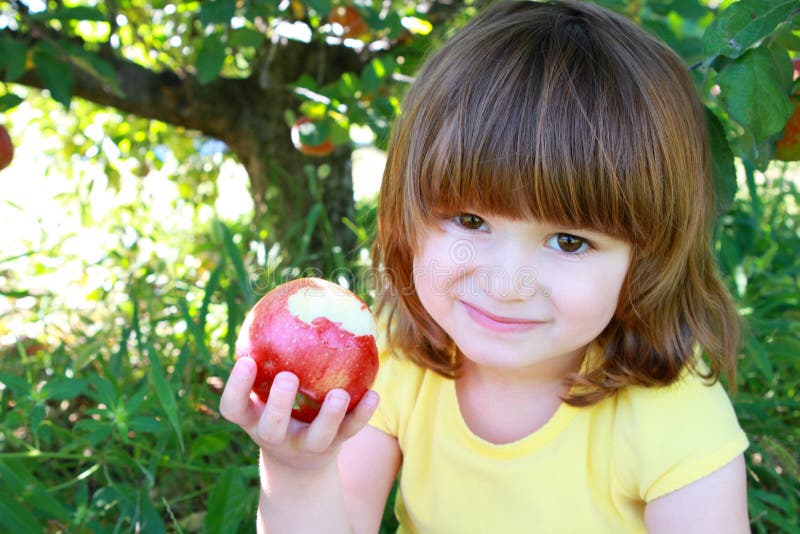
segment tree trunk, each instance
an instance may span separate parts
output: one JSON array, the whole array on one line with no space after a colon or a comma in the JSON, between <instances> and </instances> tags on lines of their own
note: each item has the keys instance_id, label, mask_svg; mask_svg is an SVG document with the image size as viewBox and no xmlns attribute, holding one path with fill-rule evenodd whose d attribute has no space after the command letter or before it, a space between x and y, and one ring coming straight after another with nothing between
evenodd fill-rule
<instances>
[{"instance_id":1,"label":"tree trunk","mask_svg":"<svg viewBox=\"0 0 800 534\"><path fill-rule=\"evenodd\" d=\"M338 48L305 46L290 41L279 48L264 81L253 83L253 78L237 88L236 98L247 105L230 124L235 125L235 129L217 134L237 156L248 172L255 209L254 222L260 230L265 230L269 244L279 242L292 261L325 273L333 268L330 260L333 248L338 247L346 256L355 253L356 235L343 223L344 218L353 219L354 207L351 159L352 149L349 145L338 146L329 156L312 158L296 150L291 141L290 128L285 119L285 110L298 110L300 100L287 88L304 72L319 72L318 83L323 84L339 77L343 69L355 69L359 59L353 52L343 47ZM308 216L319 209L318 218Z\"/></svg>"},{"instance_id":2,"label":"tree trunk","mask_svg":"<svg viewBox=\"0 0 800 534\"><path fill-rule=\"evenodd\" d=\"M332 253L332 247L338 247L346 255L353 253L356 245L355 235L343 222L344 218L353 219L354 208L351 161L351 147L339 146L327 157L308 157L295 149L290 140L290 131L283 118L283 106L277 103L259 124L251 124L251 129L243 131L238 139L227 142L247 170L255 211L254 223L259 231L264 231L269 246L277 241L293 261L322 272L330 270L331 266L326 260ZM317 217L311 217L312 210L318 210Z\"/></svg>"}]
</instances>

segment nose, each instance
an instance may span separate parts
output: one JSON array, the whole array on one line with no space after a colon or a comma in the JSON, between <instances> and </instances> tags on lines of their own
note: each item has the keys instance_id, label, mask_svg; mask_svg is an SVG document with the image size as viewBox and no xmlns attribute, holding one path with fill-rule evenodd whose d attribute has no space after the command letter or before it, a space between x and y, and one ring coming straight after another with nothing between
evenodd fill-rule
<instances>
[{"instance_id":1,"label":"nose","mask_svg":"<svg viewBox=\"0 0 800 534\"><path fill-rule=\"evenodd\" d=\"M475 273L482 291L489 296L501 300L527 300L538 294L547 294L546 289L543 285L542 274L538 265L535 247L524 241L512 241L505 244L495 250L487 251L487 257Z\"/></svg>"}]
</instances>

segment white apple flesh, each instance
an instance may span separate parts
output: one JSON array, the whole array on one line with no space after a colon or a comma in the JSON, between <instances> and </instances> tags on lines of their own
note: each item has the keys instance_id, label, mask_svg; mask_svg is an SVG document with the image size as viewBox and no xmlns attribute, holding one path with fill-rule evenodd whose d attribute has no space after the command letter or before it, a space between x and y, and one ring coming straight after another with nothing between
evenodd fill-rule
<instances>
[{"instance_id":1,"label":"white apple flesh","mask_svg":"<svg viewBox=\"0 0 800 534\"><path fill-rule=\"evenodd\" d=\"M257 361L258 369L253 391L265 402L274 377L281 371L291 371L299 377L299 392L292 415L301 421L310 422L316 415L327 393L334 388L344 388L350 395L349 412L357 404L373 382L378 369L377 328L374 318L366 304L352 292L336 284L317 278L301 278L279 286L262 297L250 311L244 321L236 343L236 358L247 356Z\"/></svg>"}]
</instances>

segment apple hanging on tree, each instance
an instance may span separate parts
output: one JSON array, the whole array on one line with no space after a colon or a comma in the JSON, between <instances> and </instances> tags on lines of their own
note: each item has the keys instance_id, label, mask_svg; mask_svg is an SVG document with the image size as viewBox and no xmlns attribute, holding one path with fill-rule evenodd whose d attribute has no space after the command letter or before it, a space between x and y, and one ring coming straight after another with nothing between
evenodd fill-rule
<instances>
[{"instance_id":1,"label":"apple hanging on tree","mask_svg":"<svg viewBox=\"0 0 800 534\"><path fill-rule=\"evenodd\" d=\"M793 59L793 77L795 81L795 89L790 98L794 108L793 114L786 123L782 136L775 144L775 158L784 161L795 161L800 160L800 81L800 58Z\"/></svg>"},{"instance_id":2,"label":"apple hanging on tree","mask_svg":"<svg viewBox=\"0 0 800 534\"><path fill-rule=\"evenodd\" d=\"M311 118L303 116L296 120L291 128L291 139L295 148L302 153L307 155L321 157L328 155L333 151L334 147L333 143L330 138L328 129L323 121L315 122Z\"/></svg>"},{"instance_id":3,"label":"apple hanging on tree","mask_svg":"<svg viewBox=\"0 0 800 534\"><path fill-rule=\"evenodd\" d=\"M374 381L378 369L377 328L374 318L365 302L353 293L338 285L319 278L301 278L281 285L264 295L247 314L238 336L235 349L236 358L252 357L258 365L253 391L265 402L274 377L281 371L290 371L299 377L299 390L292 413L293 417L304 422L311 422L317 414L326 395L333 388L343 388L351 396L347 412L355 407Z\"/></svg>"},{"instance_id":4,"label":"apple hanging on tree","mask_svg":"<svg viewBox=\"0 0 800 534\"><path fill-rule=\"evenodd\" d=\"M357 39L366 38L369 33L369 28L361 15L356 8L350 5L335 6L329 16L328 21L333 24L337 24L341 26L342 33L341 37L347 39Z\"/></svg>"},{"instance_id":5,"label":"apple hanging on tree","mask_svg":"<svg viewBox=\"0 0 800 534\"><path fill-rule=\"evenodd\" d=\"M14 147L7 130L3 125L0 125L0 170L4 169L10 164L13 159L14 153Z\"/></svg>"},{"instance_id":6,"label":"apple hanging on tree","mask_svg":"<svg viewBox=\"0 0 800 534\"><path fill-rule=\"evenodd\" d=\"M784 161L795 161L800 160L800 92L791 96L791 100L794 107L794 112L784 127L783 136L776 142L775 149L775 158Z\"/></svg>"}]
</instances>

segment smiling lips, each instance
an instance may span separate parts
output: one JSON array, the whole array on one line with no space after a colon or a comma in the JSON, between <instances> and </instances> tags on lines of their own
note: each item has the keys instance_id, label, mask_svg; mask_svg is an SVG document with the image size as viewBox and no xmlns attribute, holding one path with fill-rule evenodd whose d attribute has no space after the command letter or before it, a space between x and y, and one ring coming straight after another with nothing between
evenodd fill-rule
<instances>
[{"instance_id":1,"label":"smiling lips","mask_svg":"<svg viewBox=\"0 0 800 534\"><path fill-rule=\"evenodd\" d=\"M498 316L462 301L460 301L467 313L476 323L489 330L503 333L528 331L544 324L544 322L532 320Z\"/></svg>"}]
</instances>

